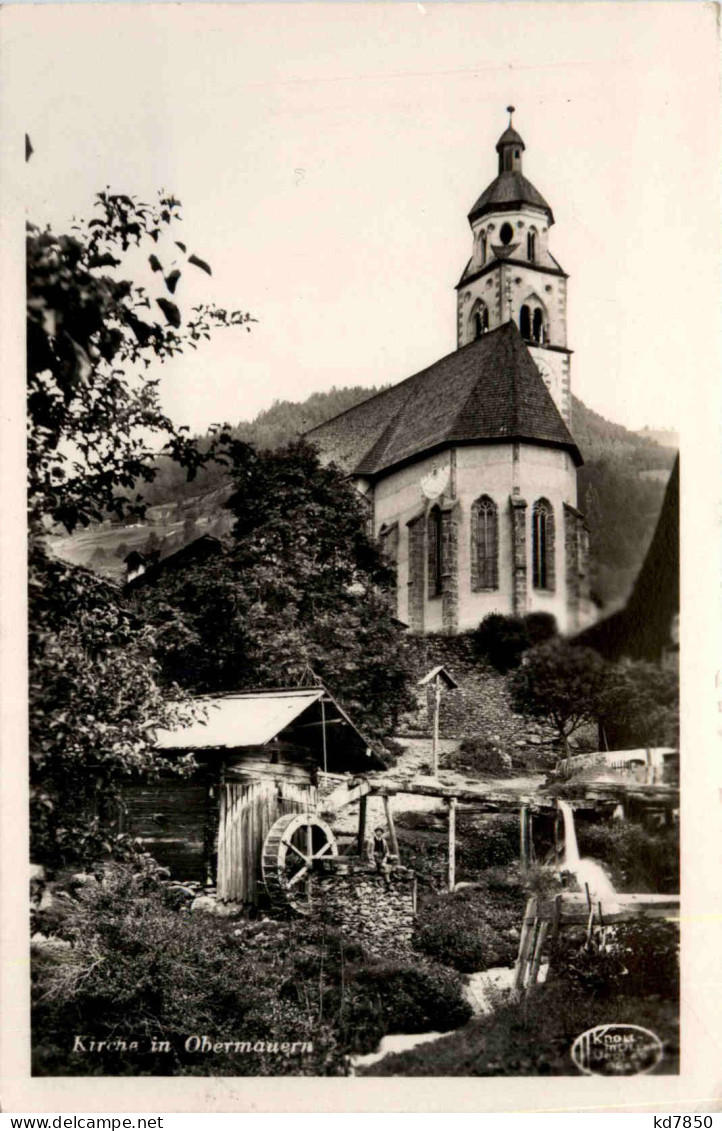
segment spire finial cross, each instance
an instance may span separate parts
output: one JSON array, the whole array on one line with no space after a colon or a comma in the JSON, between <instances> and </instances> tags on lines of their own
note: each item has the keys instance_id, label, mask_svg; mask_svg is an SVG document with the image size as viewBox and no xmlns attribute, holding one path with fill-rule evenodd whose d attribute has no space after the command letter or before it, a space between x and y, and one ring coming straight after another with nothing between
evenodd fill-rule
<instances>
[{"instance_id":1,"label":"spire finial cross","mask_svg":"<svg viewBox=\"0 0 722 1131\"><path fill-rule=\"evenodd\" d=\"M512 116L515 111L515 107L513 105L509 105L506 109L509 114L509 128L513 127L512 126Z\"/></svg>"}]
</instances>

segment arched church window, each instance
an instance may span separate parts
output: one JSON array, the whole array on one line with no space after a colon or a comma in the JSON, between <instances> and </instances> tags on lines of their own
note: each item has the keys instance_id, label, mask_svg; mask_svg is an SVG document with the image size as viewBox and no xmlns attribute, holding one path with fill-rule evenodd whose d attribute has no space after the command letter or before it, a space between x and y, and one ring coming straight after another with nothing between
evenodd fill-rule
<instances>
[{"instance_id":1,"label":"arched church window","mask_svg":"<svg viewBox=\"0 0 722 1131\"><path fill-rule=\"evenodd\" d=\"M532 512L532 579L534 588L550 591L555 589L554 562L554 516L552 507L548 500L542 498L535 502Z\"/></svg>"},{"instance_id":2,"label":"arched church window","mask_svg":"<svg viewBox=\"0 0 722 1131\"><path fill-rule=\"evenodd\" d=\"M500 231L500 238L503 245L508 245L513 238L513 227L507 222L502 224Z\"/></svg>"},{"instance_id":3,"label":"arched church window","mask_svg":"<svg viewBox=\"0 0 722 1131\"><path fill-rule=\"evenodd\" d=\"M487 235L486 231L481 231L479 239L479 252L481 265L485 264L487 256Z\"/></svg>"},{"instance_id":4,"label":"arched church window","mask_svg":"<svg viewBox=\"0 0 722 1131\"><path fill-rule=\"evenodd\" d=\"M471 509L471 587L473 591L494 590L498 588L498 508L489 496L484 495L474 502Z\"/></svg>"},{"instance_id":5,"label":"arched church window","mask_svg":"<svg viewBox=\"0 0 722 1131\"><path fill-rule=\"evenodd\" d=\"M527 256L530 262L536 262L536 247L537 233L532 228L527 235Z\"/></svg>"},{"instance_id":6,"label":"arched church window","mask_svg":"<svg viewBox=\"0 0 722 1131\"><path fill-rule=\"evenodd\" d=\"M482 300L477 300L472 310L470 318L471 326L471 339L478 339L489 330L489 313L486 305Z\"/></svg>"},{"instance_id":7,"label":"arched church window","mask_svg":"<svg viewBox=\"0 0 722 1131\"><path fill-rule=\"evenodd\" d=\"M438 597L443 591L443 555L442 532L442 515L439 507L435 506L429 511L427 527L428 597Z\"/></svg>"},{"instance_id":8,"label":"arched church window","mask_svg":"<svg viewBox=\"0 0 722 1131\"><path fill-rule=\"evenodd\" d=\"M520 313L520 318L519 322L520 332L523 339L528 340L531 338L531 314L529 306L525 304L521 306Z\"/></svg>"},{"instance_id":9,"label":"arched church window","mask_svg":"<svg viewBox=\"0 0 722 1131\"><path fill-rule=\"evenodd\" d=\"M540 307L536 307L533 312L532 335L534 342L542 342L544 338L544 319L543 312Z\"/></svg>"}]
</instances>

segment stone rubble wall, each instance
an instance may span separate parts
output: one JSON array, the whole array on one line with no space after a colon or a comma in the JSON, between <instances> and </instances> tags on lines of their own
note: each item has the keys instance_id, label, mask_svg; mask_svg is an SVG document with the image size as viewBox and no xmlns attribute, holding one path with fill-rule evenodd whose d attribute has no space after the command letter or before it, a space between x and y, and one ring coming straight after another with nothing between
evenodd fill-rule
<instances>
[{"instance_id":1,"label":"stone rubble wall","mask_svg":"<svg viewBox=\"0 0 722 1131\"><path fill-rule=\"evenodd\" d=\"M424 637L408 637L414 655L417 679L439 664L443 665L460 686L457 690L442 690L440 714L440 736L449 740L477 737L492 740L513 753L513 747L536 746L555 737L553 729L528 720L514 712L511 705L507 679L474 653L472 640L465 633L454 637L430 634ZM429 734L433 716L433 690L429 685L425 696L420 688L419 709L405 716L399 735Z\"/></svg>"},{"instance_id":2,"label":"stone rubble wall","mask_svg":"<svg viewBox=\"0 0 722 1131\"><path fill-rule=\"evenodd\" d=\"M328 922L337 926L347 934L356 937L370 952L379 956L397 956L410 949L415 924L416 878L414 874L405 870L392 873L390 887L386 885L383 876L375 872L360 870L345 874L337 874L315 878L314 893L318 892L319 913Z\"/></svg>"}]
</instances>

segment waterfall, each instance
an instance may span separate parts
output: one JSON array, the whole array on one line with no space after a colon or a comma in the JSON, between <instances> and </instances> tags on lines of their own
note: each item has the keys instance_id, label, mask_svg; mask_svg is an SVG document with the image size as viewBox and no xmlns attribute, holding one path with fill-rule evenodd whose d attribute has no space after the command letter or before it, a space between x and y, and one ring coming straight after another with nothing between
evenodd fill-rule
<instances>
[{"instance_id":1,"label":"waterfall","mask_svg":"<svg viewBox=\"0 0 722 1131\"><path fill-rule=\"evenodd\" d=\"M557 798L557 804L563 816L564 828L564 864L569 871L576 873L580 862L580 857L575 827L573 811L569 803Z\"/></svg>"},{"instance_id":2,"label":"waterfall","mask_svg":"<svg viewBox=\"0 0 722 1131\"><path fill-rule=\"evenodd\" d=\"M600 863L588 858L580 858L572 807L565 800L557 799L557 804L563 816L564 828L564 850L563 867L575 876L580 885L588 887L590 895L597 899L613 897L617 892Z\"/></svg>"}]
</instances>

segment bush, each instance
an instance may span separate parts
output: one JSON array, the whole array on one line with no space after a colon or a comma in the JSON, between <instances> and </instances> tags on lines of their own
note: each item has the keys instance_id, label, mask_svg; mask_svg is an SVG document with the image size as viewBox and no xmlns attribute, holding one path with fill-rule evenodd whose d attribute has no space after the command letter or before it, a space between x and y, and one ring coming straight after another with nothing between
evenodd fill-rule
<instances>
[{"instance_id":1,"label":"bush","mask_svg":"<svg viewBox=\"0 0 722 1131\"><path fill-rule=\"evenodd\" d=\"M463 982L453 971L433 968L416 963L379 962L354 970L347 970L343 986L338 984L327 1000L327 1006L337 1011L339 1038L342 1047L366 1053L374 1050L383 1036L392 1033L417 1033L438 1030L444 1032L465 1024L473 1013L463 994Z\"/></svg>"},{"instance_id":2,"label":"bush","mask_svg":"<svg viewBox=\"0 0 722 1131\"><path fill-rule=\"evenodd\" d=\"M471 973L497 966L509 965L515 961L518 948L518 932L525 904L525 895L520 881L494 870L488 877L484 877L483 886L463 889L455 893L438 895L424 905L414 938L414 945L417 950L464 973Z\"/></svg>"},{"instance_id":3,"label":"bush","mask_svg":"<svg viewBox=\"0 0 722 1131\"><path fill-rule=\"evenodd\" d=\"M491 868L496 868L518 862L520 847L519 822L517 817L506 815L484 815L467 821L463 814L458 823L457 868L460 877L476 880L481 878L479 874Z\"/></svg>"},{"instance_id":4,"label":"bush","mask_svg":"<svg viewBox=\"0 0 722 1131\"><path fill-rule=\"evenodd\" d=\"M494 613L490 613L482 620L473 636L475 649L478 655L488 660L497 671L504 673L518 667L522 654L531 645L528 630L521 618Z\"/></svg>"},{"instance_id":5,"label":"bush","mask_svg":"<svg viewBox=\"0 0 722 1131\"><path fill-rule=\"evenodd\" d=\"M485 775L495 777L506 777L512 773L512 758L497 745L490 741L482 738L468 738L463 740L458 749L442 756L442 767L446 768L471 772L478 775Z\"/></svg>"},{"instance_id":6,"label":"bush","mask_svg":"<svg viewBox=\"0 0 722 1131\"><path fill-rule=\"evenodd\" d=\"M556 619L552 614L545 612L533 612L528 614L522 619L526 629L531 647L543 644L557 635L557 624Z\"/></svg>"},{"instance_id":7,"label":"bush","mask_svg":"<svg viewBox=\"0 0 722 1131\"><path fill-rule=\"evenodd\" d=\"M679 893L679 853L678 830L673 828L652 831L637 822L623 820L596 824L579 822L577 834L580 853L598 860L609 868L615 888L623 892Z\"/></svg>"},{"instance_id":8,"label":"bush","mask_svg":"<svg viewBox=\"0 0 722 1131\"><path fill-rule=\"evenodd\" d=\"M323 1017L317 980L311 983L303 1006L281 993L289 974L290 956L299 946L300 929L294 925L279 926L273 962L259 943L252 943L238 924L206 916L182 915L167 908L161 889L147 877L139 884L130 868L118 868L106 877L103 885L91 886L64 921L62 930L72 947L44 944L34 949L33 982L34 1073L38 1075L207 1075L208 1059L185 1049L185 1042L193 1033L224 1041L310 1042L313 1050L304 1054L223 1052L213 1054L213 1075L318 1075L344 1072L334 1031ZM92 1039L138 1041L138 1050L110 1048L87 1056L71 1054L76 1034ZM168 1052L150 1052L153 1040L170 1043Z\"/></svg>"},{"instance_id":9,"label":"bush","mask_svg":"<svg viewBox=\"0 0 722 1131\"><path fill-rule=\"evenodd\" d=\"M617 925L608 930L605 948L580 946L561 935L552 959L551 976L568 987L572 993L580 992L606 999L622 994L645 997L655 995L675 1002L679 995L679 931L675 924L642 918Z\"/></svg>"}]
</instances>

